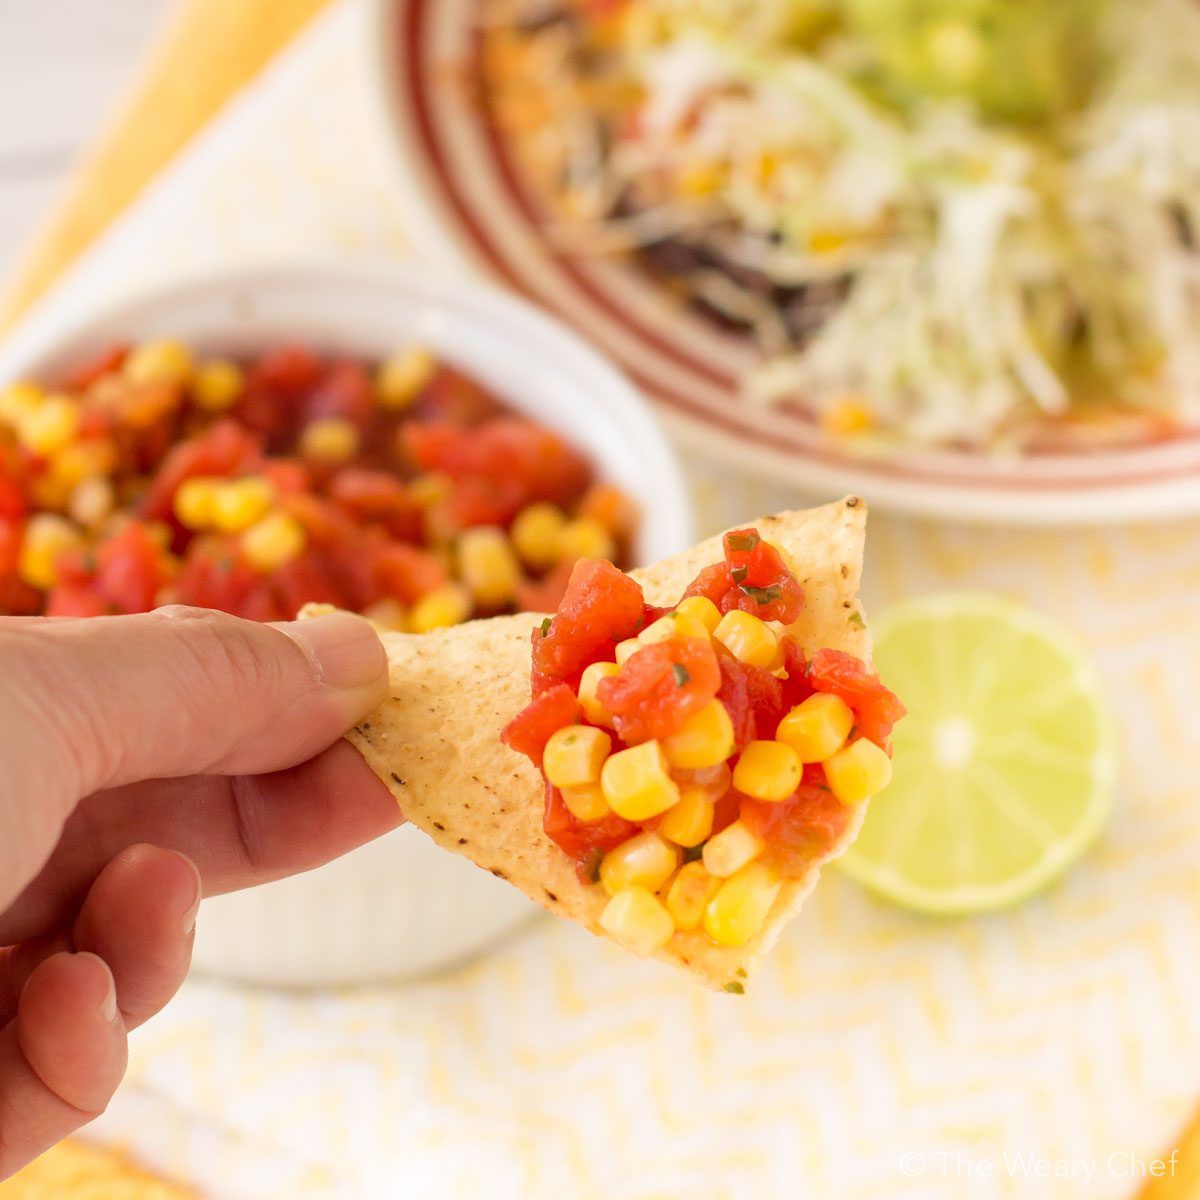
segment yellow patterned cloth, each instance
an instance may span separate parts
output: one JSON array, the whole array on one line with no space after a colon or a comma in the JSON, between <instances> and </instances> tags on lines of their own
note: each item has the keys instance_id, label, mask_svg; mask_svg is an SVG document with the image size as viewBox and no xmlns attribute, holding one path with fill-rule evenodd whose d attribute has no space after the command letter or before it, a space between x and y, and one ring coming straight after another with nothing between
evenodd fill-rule
<instances>
[{"instance_id":1,"label":"yellow patterned cloth","mask_svg":"<svg viewBox=\"0 0 1200 1200\"><path fill-rule=\"evenodd\" d=\"M1008 914L962 922L932 922L882 906L831 872L746 997L715 995L547 919L493 955L455 973L408 987L299 997L191 982L178 1003L136 1036L128 1085L96 1131L217 1196L313 1198L486 1197L490 1200L657 1200L676 1197L845 1200L1133 1197L1188 1117L1200 1083L1200 812L1195 797L1200 745L1200 524L1070 533L992 531L876 515L871 524L867 600L872 608L924 591L980 586L1026 600L1077 629L1095 650L1125 723L1126 766L1113 822L1100 847L1054 891ZM214 125L74 270L31 319L45 323L190 269L320 251L372 258L407 254L402 210L361 82L361 12L351 0L335 6ZM803 497L695 459L689 464L703 528L797 504Z\"/></svg>"}]
</instances>

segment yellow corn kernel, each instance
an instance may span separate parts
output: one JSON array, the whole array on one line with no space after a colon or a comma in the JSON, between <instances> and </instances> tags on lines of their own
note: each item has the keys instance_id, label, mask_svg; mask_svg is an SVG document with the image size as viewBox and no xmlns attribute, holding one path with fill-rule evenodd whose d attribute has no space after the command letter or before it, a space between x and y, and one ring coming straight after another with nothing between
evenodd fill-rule
<instances>
[{"instance_id":1,"label":"yellow corn kernel","mask_svg":"<svg viewBox=\"0 0 1200 1200\"><path fill-rule=\"evenodd\" d=\"M460 535L457 546L458 572L460 579L470 590L479 604L486 608L497 608L514 599L521 577L520 569L508 539L501 529L494 527L469 528Z\"/></svg>"},{"instance_id":2,"label":"yellow corn kernel","mask_svg":"<svg viewBox=\"0 0 1200 1200\"><path fill-rule=\"evenodd\" d=\"M824 761L824 772L830 788L839 801L847 805L859 804L882 791L890 782L892 774L892 763L887 753L868 739L860 737Z\"/></svg>"},{"instance_id":3,"label":"yellow corn kernel","mask_svg":"<svg viewBox=\"0 0 1200 1200\"><path fill-rule=\"evenodd\" d=\"M637 639L643 645L654 644L676 636L709 639L711 633L702 622L689 614L673 611L659 618L642 630Z\"/></svg>"},{"instance_id":4,"label":"yellow corn kernel","mask_svg":"<svg viewBox=\"0 0 1200 1200\"><path fill-rule=\"evenodd\" d=\"M228 360L216 359L200 364L191 383L191 395L196 406L203 411L210 413L221 413L229 410L242 395L244 388L244 375L240 367Z\"/></svg>"},{"instance_id":5,"label":"yellow corn kernel","mask_svg":"<svg viewBox=\"0 0 1200 1200\"><path fill-rule=\"evenodd\" d=\"M409 494L421 508L430 508L446 499L451 489L451 481L448 476L438 473L428 473L414 478L408 485Z\"/></svg>"},{"instance_id":6,"label":"yellow corn kernel","mask_svg":"<svg viewBox=\"0 0 1200 1200\"><path fill-rule=\"evenodd\" d=\"M838 398L821 414L821 427L830 435L847 437L864 434L870 431L874 424L874 416L872 410L863 397L853 394L848 394Z\"/></svg>"},{"instance_id":7,"label":"yellow corn kernel","mask_svg":"<svg viewBox=\"0 0 1200 1200\"><path fill-rule=\"evenodd\" d=\"M726 880L708 903L704 913L704 929L716 943L727 946L740 946L746 944L761 928L779 893L780 881L770 869L761 863L750 863Z\"/></svg>"},{"instance_id":8,"label":"yellow corn kernel","mask_svg":"<svg viewBox=\"0 0 1200 1200\"><path fill-rule=\"evenodd\" d=\"M369 605L362 614L377 628L387 632L404 631L407 626L407 614L403 605L397 599L385 597Z\"/></svg>"},{"instance_id":9,"label":"yellow corn kernel","mask_svg":"<svg viewBox=\"0 0 1200 1200\"><path fill-rule=\"evenodd\" d=\"M816 693L793 708L781 721L776 732L776 740L792 747L803 763L823 762L841 748L849 734L854 720L852 711L842 699L829 693Z\"/></svg>"},{"instance_id":10,"label":"yellow corn kernel","mask_svg":"<svg viewBox=\"0 0 1200 1200\"><path fill-rule=\"evenodd\" d=\"M562 788L561 793L564 803L570 812L579 820L586 823L596 822L609 815L611 811L604 797L602 787L594 783L575 788Z\"/></svg>"},{"instance_id":11,"label":"yellow corn kernel","mask_svg":"<svg viewBox=\"0 0 1200 1200\"><path fill-rule=\"evenodd\" d=\"M582 558L611 559L615 553L615 544L611 535L598 521L590 518L579 518L568 522L562 527L556 540L556 559L560 561L570 561Z\"/></svg>"},{"instance_id":12,"label":"yellow corn kernel","mask_svg":"<svg viewBox=\"0 0 1200 1200\"><path fill-rule=\"evenodd\" d=\"M693 619L703 626L710 635L714 633L721 620L722 615L717 607L711 600L704 596L692 596L684 599L678 604L675 610L677 614Z\"/></svg>"},{"instance_id":13,"label":"yellow corn kernel","mask_svg":"<svg viewBox=\"0 0 1200 1200\"><path fill-rule=\"evenodd\" d=\"M299 557L306 548L307 536L303 525L288 513L276 512L268 515L247 529L243 536L241 544L242 553L249 564L258 571L268 573L279 569Z\"/></svg>"},{"instance_id":14,"label":"yellow corn kernel","mask_svg":"<svg viewBox=\"0 0 1200 1200\"><path fill-rule=\"evenodd\" d=\"M771 666L779 650L778 636L771 627L754 615L737 610L733 610L723 615L712 636L720 642L738 659L750 665L766 668Z\"/></svg>"},{"instance_id":15,"label":"yellow corn kernel","mask_svg":"<svg viewBox=\"0 0 1200 1200\"><path fill-rule=\"evenodd\" d=\"M471 611L470 595L458 584L448 584L426 593L411 609L409 621L412 631L418 633L426 632L433 629L455 625L467 619Z\"/></svg>"},{"instance_id":16,"label":"yellow corn kernel","mask_svg":"<svg viewBox=\"0 0 1200 1200\"><path fill-rule=\"evenodd\" d=\"M122 368L125 378L134 383L156 383L181 384L187 381L193 370L193 357L188 347L178 340L161 339L144 343L132 351L125 361Z\"/></svg>"},{"instance_id":17,"label":"yellow corn kernel","mask_svg":"<svg viewBox=\"0 0 1200 1200\"><path fill-rule=\"evenodd\" d=\"M631 532L637 520L637 508L633 501L620 489L610 484L596 483L589 488L580 502L576 515L596 520L615 537L621 537Z\"/></svg>"},{"instance_id":18,"label":"yellow corn kernel","mask_svg":"<svg viewBox=\"0 0 1200 1200\"><path fill-rule=\"evenodd\" d=\"M358 453L360 442L359 430L353 422L341 417L327 417L317 419L308 424L301 435L301 451L305 457L331 464L346 463Z\"/></svg>"},{"instance_id":19,"label":"yellow corn kernel","mask_svg":"<svg viewBox=\"0 0 1200 1200\"><path fill-rule=\"evenodd\" d=\"M71 522L57 515L42 513L32 517L26 527L18 561L18 573L27 584L40 590L48 590L57 583L59 576L57 563L60 555L83 544L82 534Z\"/></svg>"},{"instance_id":20,"label":"yellow corn kernel","mask_svg":"<svg viewBox=\"0 0 1200 1200\"><path fill-rule=\"evenodd\" d=\"M722 798L730 788L732 780L732 773L727 763L723 762L717 766L693 770L675 770L674 775L682 788L699 787L713 804Z\"/></svg>"},{"instance_id":21,"label":"yellow corn kernel","mask_svg":"<svg viewBox=\"0 0 1200 1200\"><path fill-rule=\"evenodd\" d=\"M216 498L219 488L225 487L225 481L216 477L193 477L182 482L176 491L173 506L176 517L186 528L196 531L212 528L215 522Z\"/></svg>"},{"instance_id":22,"label":"yellow corn kernel","mask_svg":"<svg viewBox=\"0 0 1200 1200\"><path fill-rule=\"evenodd\" d=\"M608 934L634 952L643 955L651 954L665 945L674 932L674 924L669 913L658 899L644 888L630 887L612 897L608 902L599 919L599 924Z\"/></svg>"},{"instance_id":23,"label":"yellow corn kernel","mask_svg":"<svg viewBox=\"0 0 1200 1200\"><path fill-rule=\"evenodd\" d=\"M275 490L266 478L259 476L249 476L245 478L224 483L216 487L212 500L212 524L218 531L226 533L238 533L246 530L260 521L266 516L275 500Z\"/></svg>"},{"instance_id":24,"label":"yellow corn kernel","mask_svg":"<svg viewBox=\"0 0 1200 1200\"><path fill-rule=\"evenodd\" d=\"M735 743L733 728L728 712L719 700L714 699L685 720L683 724L662 743L664 752L672 768L697 769L712 767L724 762L734 753Z\"/></svg>"},{"instance_id":25,"label":"yellow corn kernel","mask_svg":"<svg viewBox=\"0 0 1200 1200\"><path fill-rule=\"evenodd\" d=\"M94 477L80 481L72 491L68 505L69 515L82 526L92 528L99 525L115 508L115 494L111 481L102 477Z\"/></svg>"},{"instance_id":26,"label":"yellow corn kernel","mask_svg":"<svg viewBox=\"0 0 1200 1200\"><path fill-rule=\"evenodd\" d=\"M583 671L578 691L578 700L588 720L597 725L611 725L612 716L600 701L597 694L599 683L604 679L613 677L619 672L619 666L613 662L596 662L591 664Z\"/></svg>"},{"instance_id":27,"label":"yellow corn kernel","mask_svg":"<svg viewBox=\"0 0 1200 1200\"><path fill-rule=\"evenodd\" d=\"M710 875L701 862L696 861L684 865L672 881L665 898L666 908L678 930L685 931L695 929L701 924L707 905L722 885L721 881Z\"/></svg>"},{"instance_id":28,"label":"yellow corn kernel","mask_svg":"<svg viewBox=\"0 0 1200 1200\"><path fill-rule=\"evenodd\" d=\"M375 387L377 401L381 407L394 411L406 410L414 402L433 376L437 368L437 360L429 350L422 346L410 346L382 363L376 376Z\"/></svg>"},{"instance_id":29,"label":"yellow corn kernel","mask_svg":"<svg viewBox=\"0 0 1200 1200\"><path fill-rule=\"evenodd\" d=\"M80 406L66 395L53 395L45 398L40 404L17 421L17 437L24 449L39 457L49 457L74 442L78 436L81 420Z\"/></svg>"},{"instance_id":30,"label":"yellow corn kernel","mask_svg":"<svg viewBox=\"0 0 1200 1200\"><path fill-rule=\"evenodd\" d=\"M707 839L711 832L714 818L713 803L703 788L692 786L682 789L680 801L664 815L659 826L660 834L675 844L689 848L699 845Z\"/></svg>"},{"instance_id":31,"label":"yellow corn kernel","mask_svg":"<svg viewBox=\"0 0 1200 1200\"><path fill-rule=\"evenodd\" d=\"M546 568L557 560L560 537L567 523L561 510L553 504L540 502L526 507L519 512L511 527L511 536L518 553L529 566L536 568Z\"/></svg>"},{"instance_id":32,"label":"yellow corn kernel","mask_svg":"<svg viewBox=\"0 0 1200 1200\"><path fill-rule=\"evenodd\" d=\"M800 783L802 768L800 757L793 748L779 741L751 741L743 750L733 770L733 786L742 793L764 801L781 801L791 795Z\"/></svg>"},{"instance_id":33,"label":"yellow corn kernel","mask_svg":"<svg viewBox=\"0 0 1200 1200\"><path fill-rule=\"evenodd\" d=\"M616 644L614 655L616 663L618 667L623 665L631 656L644 647L636 638L630 638Z\"/></svg>"},{"instance_id":34,"label":"yellow corn kernel","mask_svg":"<svg viewBox=\"0 0 1200 1200\"><path fill-rule=\"evenodd\" d=\"M17 381L0 390L0 420L11 426L15 426L38 407L44 399L44 392L40 385L29 381Z\"/></svg>"},{"instance_id":35,"label":"yellow corn kernel","mask_svg":"<svg viewBox=\"0 0 1200 1200\"><path fill-rule=\"evenodd\" d=\"M720 188L724 179L724 172L720 164L715 162L698 162L686 166L676 177L677 190L680 196L686 199L701 199L710 196Z\"/></svg>"},{"instance_id":36,"label":"yellow corn kernel","mask_svg":"<svg viewBox=\"0 0 1200 1200\"><path fill-rule=\"evenodd\" d=\"M601 783L606 801L619 816L632 821L643 821L666 811L679 801L680 795L678 786L670 776L668 763L658 742L651 740L610 755L604 763L601 773Z\"/></svg>"},{"instance_id":37,"label":"yellow corn kernel","mask_svg":"<svg viewBox=\"0 0 1200 1200\"><path fill-rule=\"evenodd\" d=\"M579 787L597 781L612 744L611 737L604 731L590 726L572 725L555 730L547 742L543 755L543 770L549 783L559 788Z\"/></svg>"},{"instance_id":38,"label":"yellow corn kernel","mask_svg":"<svg viewBox=\"0 0 1200 1200\"><path fill-rule=\"evenodd\" d=\"M116 446L106 438L89 438L71 443L54 455L50 465L50 472L57 480L70 487L74 487L85 480L110 474L115 470L117 459Z\"/></svg>"},{"instance_id":39,"label":"yellow corn kernel","mask_svg":"<svg viewBox=\"0 0 1200 1200\"><path fill-rule=\"evenodd\" d=\"M763 849L763 841L746 825L738 819L707 840L703 849L702 858L705 868L714 876L724 878L730 876L757 857Z\"/></svg>"},{"instance_id":40,"label":"yellow corn kernel","mask_svg":"<svg viewBox=\"0 0 1200 1200\"><path fill-rule=\"evenodd\" d=\"M673 875L679 864L679 850L654 831L646 831L632 837L607 853L601 861L599 874L601 884L610 895L615 895L628 887L640 887L655 893Z\"/></svg>"}]
</instances>

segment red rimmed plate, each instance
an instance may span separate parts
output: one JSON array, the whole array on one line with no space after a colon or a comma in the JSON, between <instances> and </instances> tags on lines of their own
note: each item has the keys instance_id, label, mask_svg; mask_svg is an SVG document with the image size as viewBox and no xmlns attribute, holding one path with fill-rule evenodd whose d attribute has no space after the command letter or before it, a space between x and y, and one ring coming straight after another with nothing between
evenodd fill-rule
<instances>
[{"instance_id":1,"label":"red rimmed plate","mask_svg":"<svg viewBox=\"0 0 1200 1200\"><path fill-rule=\"evenodd\" d=\"M750 347L675 304L635 265L566 252L546 238L537 198L524 186L505 141L478 100L480 43L475 20L479 0L375 0L370 32L376 95L418 252L479 271L517 290L563 317L614 359L656 403L659 412L686 441L751 473L766 474L807 491L861 492L878 504L929 515L1028 524L1076 524L1200 514L1200 431L1155 444L1069 455L1049 453L1019 456L907 449L859 454L829 440L803 410L751 405L738 393L737 380L751 360Z\"/></svg>"}]
</instances>

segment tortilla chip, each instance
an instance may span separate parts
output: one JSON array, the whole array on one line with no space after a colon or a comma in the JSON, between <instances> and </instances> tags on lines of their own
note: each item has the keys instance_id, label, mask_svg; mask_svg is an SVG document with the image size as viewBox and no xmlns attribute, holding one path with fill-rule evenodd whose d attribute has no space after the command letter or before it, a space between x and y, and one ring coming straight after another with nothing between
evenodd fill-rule
<instances>
[{"instance_id":1,"label":"tortilla chip","mask_svg":"<svg viewBox=\"0 0 1200 1200\"><path fill-rule=\"evenodd\" d=\"M384 633L391 674L391 700L347 736L395 796L407 819L439 843L514 885L540 905L605 937L597 922L608 898L601 888L580 883L571 860L543 832L544 781L537 767L499 741L499 731L530 699L531 631L543 618L521 614L471 622L421 635ZM852 496L836 504L744 522L780 544L795 562L806 602L793 631L804 648L836 647L869 662L870 642L858 600L867 509L864 501ZM712 987L735 989L765 955L818 878L820 862L803 879L786 883L758 936L739 948L718 947L702 931L676 933L656 957L688 970ZM699 569L723 557L719 535L659 564L632 572L653 604L674 604ZM861 811L827 859L839 854L858 832Z\"/></svg>"}]
</instances>

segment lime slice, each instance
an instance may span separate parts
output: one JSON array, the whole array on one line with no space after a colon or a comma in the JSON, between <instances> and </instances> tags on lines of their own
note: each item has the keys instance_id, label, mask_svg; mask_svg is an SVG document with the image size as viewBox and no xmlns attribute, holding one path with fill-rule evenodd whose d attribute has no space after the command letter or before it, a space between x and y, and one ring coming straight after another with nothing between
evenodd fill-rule
<instances>
[{"instance_id":1,"label":"lime slice","mask_svg":"<svg viewBox=\"0 0 1200 1200\"><path fill-rule=\"evenodd\" d=\"M851 877L902 906L932 914L961 914L1002 908L1035 894L1077 860L1103 829L1110 807L1116 775L1116 738L1101 679L1085 649L1065 630L1033 612L991 595L949 592L896 606L873 623L876 662L882 677L910 709L894 733L894 780L873 802L857 840L839 862Z\"/></svg>"}]
</instances>

